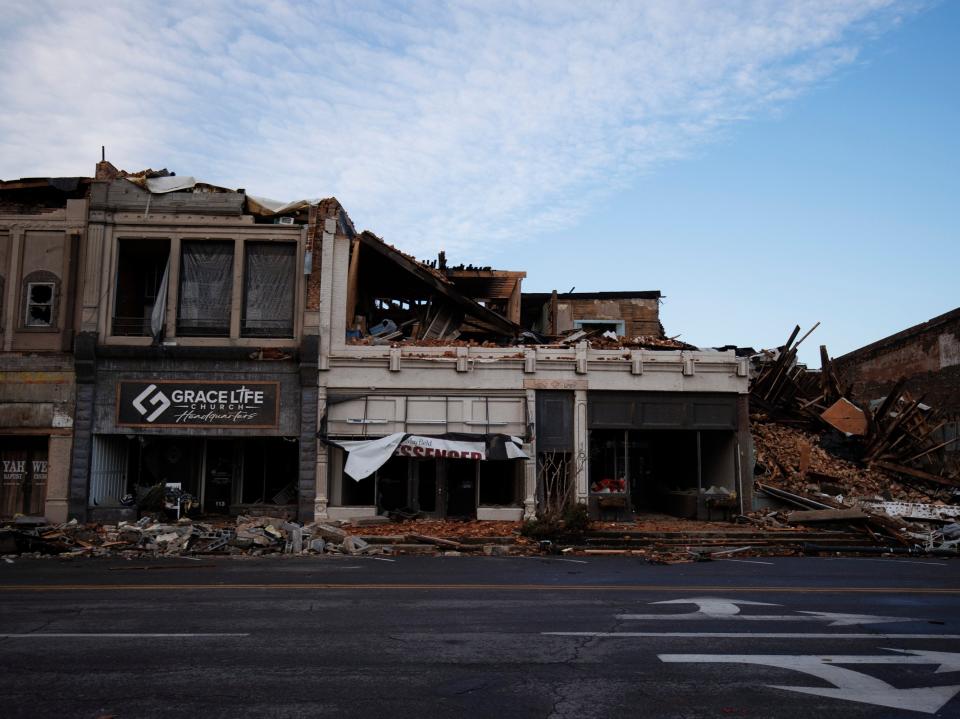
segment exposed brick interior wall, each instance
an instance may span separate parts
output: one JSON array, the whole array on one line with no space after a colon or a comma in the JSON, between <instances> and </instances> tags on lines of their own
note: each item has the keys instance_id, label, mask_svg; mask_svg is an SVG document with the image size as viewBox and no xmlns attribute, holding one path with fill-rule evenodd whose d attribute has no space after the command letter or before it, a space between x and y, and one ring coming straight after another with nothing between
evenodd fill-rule
<instances>
[{"instance_id":1,"label":"exposed brick interior wall","mask_svg":"<svg viewBox=\"0 0 960 719\"><path fill-rule=\"evenodd\" d=\"M836 359L834 365L843 383L852 384L855 398L864 401L885 396L901 376L909 378L906 388L914 397L925 396L925 402L952 416L960 416L960 308L920 325L908 329Z\"/></svg>"},{"instance_id":2,"label":"exposed brick interior wall","mask_svg":"<svg viewBox=\"0 0 960 719\"><path fill-rule=\"evenodd\" d=\"M659 319L659 301L655 299L627 299L609 300L567 299L561 298L558 304L558 322L560 331L572 328L574 320L624 320L626 337L646 335L661 336L662 330Z\"/></svg>"}]
</instances>

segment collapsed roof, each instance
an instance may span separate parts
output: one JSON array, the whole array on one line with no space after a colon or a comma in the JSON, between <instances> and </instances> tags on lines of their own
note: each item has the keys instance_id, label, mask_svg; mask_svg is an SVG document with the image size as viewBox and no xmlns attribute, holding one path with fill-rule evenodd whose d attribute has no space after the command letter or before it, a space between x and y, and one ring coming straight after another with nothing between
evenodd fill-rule
<instances>
[{"instance_id":1,"label":"collapsed roof","mask_svg":"<svg viewBox=\"0 0 960 719\"><path fill-rule=\"evenodd\" d=\"M378 344L402 340L447 342L459 339L503 343L512 342L519 332L520 326L463 291L455 279L388 244L371 232L363 231L352 241L348 279L347 319L355 341Z\"/></svg>"}]
</instances>

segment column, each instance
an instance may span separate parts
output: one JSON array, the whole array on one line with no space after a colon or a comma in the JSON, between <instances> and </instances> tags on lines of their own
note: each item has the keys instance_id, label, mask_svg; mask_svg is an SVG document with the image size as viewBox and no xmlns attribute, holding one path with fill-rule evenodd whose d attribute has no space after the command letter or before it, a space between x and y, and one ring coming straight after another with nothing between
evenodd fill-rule
<instances>
[{"instance_id":1,"label":"column","mask_svg":"<svg viewBox=\"0 0 960 719\"><path fill-rule=\"evenodd\" d=\"M529 458L524 463L524 503L523 520L535 519L536 515L537 473L536 424L536 391L529 388L526 392L527 416L528 426L533 428L532 436L525 448Z\"/></svg>"},{"instance_id":2,"label":"column","mask_svg":"<svg viewBox=\"0 0 960 719\"><path fill-rule=\"evenodd\" d=\"M52 523L67 522L69 509L69 488L72 442L72 435L50 435L48 442L48 466L45 511L45 515L48 521Z\"/></svg>"},{"instance_id":3,"label":"column","mask_svg":"<svg viewBox=\"0 0 960 719\"><path fill-rule=\"evenodd\" d=\"M316 456L314 512L314 521L328 520L329 493L328 489L329 473L329 446L324 442L316 441ZM326 387L321 386L318 390L317 407L318 428L326 413L327 401L327 394Z\"/></svg>"},{"instance_id":4,"label":"column","mask_svg":"<svg viewBox=\"0 0 960 719\"><path fill-rule=\"evenodd\" d=\"M586 390L576 390L574 401L574 418L575 480L577 501L585 504L588 502L589 472L588 417L588 394Z\"/></svg>"}]
</instances>

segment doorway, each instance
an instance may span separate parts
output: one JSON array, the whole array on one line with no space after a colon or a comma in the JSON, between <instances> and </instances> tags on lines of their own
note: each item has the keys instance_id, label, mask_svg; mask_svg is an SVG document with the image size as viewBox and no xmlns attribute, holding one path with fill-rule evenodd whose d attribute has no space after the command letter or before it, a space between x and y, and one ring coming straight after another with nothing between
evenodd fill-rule
<instances>
[{"instance_id":1,"label":"doorway","mask_svg":"<svg viewBox=\"0 0 960 719\"><path fill-rule=\"evenodd\" d=\"M205 484L203 490L203 511L207 514L229 514L233 489L238 467L237 456L237 442L233 440L207 440L206 445L205 476Z\"/></svg>"}]
</instances>

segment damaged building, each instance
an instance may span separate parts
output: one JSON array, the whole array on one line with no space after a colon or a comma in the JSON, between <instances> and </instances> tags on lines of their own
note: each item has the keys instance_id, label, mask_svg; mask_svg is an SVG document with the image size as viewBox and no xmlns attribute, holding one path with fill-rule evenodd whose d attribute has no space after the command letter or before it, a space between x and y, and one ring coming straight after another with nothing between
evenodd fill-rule
<instances>
[{"instance_id":1,"label":"damaged building","mask_svg":"<svg viewBox=\"0 0 960 719\"><path fill-rule=\"evenodd\" d=\"M319 271L313 264L313 236L321 211L336 217L340 208L335 200L282 207L247 195L162 171L126 175L102 161L91 187L87 241L81 267L82 286L75 352L77 401L71 484L70 515L108 521L134 514L128 505L140 501L150 487L162 486L178 510L210 515L255 514L295 517L313 513L316 417Z\"/></svg>"},{"instance_id":2,"label":"damaged building","mask_svg":"<svg viewBox=\"0 0 960 719\"><path fill-rule=\"evenodd\" d=\"M345 519L389 513L518 520L568 498L587 504L594 515L626 519L642 510L665 510L681 516L706 516L712 497L749 510L752 495L747 400L748 364L733 351L703 350L664 338L659 319L660 292L522 295L522 272L465 267L447 268L443 254L437 262L421 263L366 232L358 235L329 224L323 236L320 368L320 436L315 513L316 519Z\"/></svg>"},{"instance_id":3,"label":"damaged building","mask_svg":"<svg viewBox=\"0 0 960 719\"><path fill-rule=\"evenodd\" d=\"M19 514L48 516L53 522L67 519L75 394L72 344L79 311L75 301L81 240L85 233L89 178L27 178L0 183L0 362L0 518Z\"/></svg>"},{"instance_id":4,"label":"damaged building","mask_svg":"<svg viewBox=\"0 0 960 719\"><path fill-rule=\"evenodd\" d=\"M283 204L163 171L121 172L104 160L89 181L43 180L0 188L12 198L0 212L0 261L4 354L0 404L0 449L4 454L4 511L114 522L156 508L207 516L266 514L303 520L356 518L383 515L519 520L573 501L586 504L594 516L627 520L639 511L665 511L682 516L706 516L712 502L749 510L751 499L750 437L747 428L747 363L732 350L701 349L666 337L659 319L660 291L523 293L524 271L448 264L445 255L424 263L365 231L359 233L335 198Z\"/></svg>"}]
</instances>

